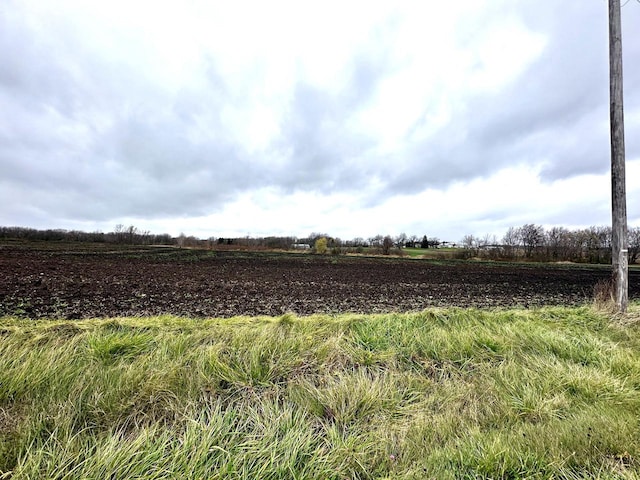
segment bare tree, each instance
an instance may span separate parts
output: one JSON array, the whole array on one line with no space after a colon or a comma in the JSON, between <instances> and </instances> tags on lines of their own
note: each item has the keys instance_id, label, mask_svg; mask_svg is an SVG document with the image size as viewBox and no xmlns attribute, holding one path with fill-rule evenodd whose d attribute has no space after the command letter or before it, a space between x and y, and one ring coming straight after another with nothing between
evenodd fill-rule
<instances>
[{"instance_id":1,"label":"bare tree","mask_svg":"<svg viewBox=\"0 0 640 480\"><path fill-rule=\"evenodd\" d=\"M382 243L384 238L382 235L379 234L377 235L369 238L369 243L371 247L374 247L378 248L382 247Z\"/></svg>"},{"instance_id":2,"label":"bare tree","mask_svg":"<svg viewBox=\"0 0 640 480\"><path fill-rule=\"evenodd\" d=\"M542 226L531 224L525 224L520 229L521 241L527 258L531 258L536 248L542 245L544 238L544 230Z\"/></svg>"},{"instance_id":3,"label":"bare tree","mask_svg":"<svg viewBox=\"0 0 640 480\"><path fill-rule=\"evenodd\" d=\"M181 232L177 239L177 243L180 248L183 248L185 245L187 236L186 238L186 235L182 232Z\"/></svg>"},{"instance_id":4,"label":"bare tree","mask_svg":"<svg viewBox=\"0 0 640 480\"><path fill-rule=\"evenodd\" d=\"M115 227L114 232L116 240L116 243L125 243L126 234L126 230L123 224L117 224Z\"/></svg>"},{"instance_id":5,"label":"bare tree","mask_svg":"<svg viewBox=\"0 0 640 480\"><path fill-rule=\"evenodd\" d=\"M476 250L477 246L477 239L471 234L469 234L464 236L460 242L464 249L474 252Z\"/></svg>"},{"instance_id":6,"label":"bare tree","mask_svg":"<svg viewBox=\"0 0 640 480\"><path fill-rule=\"evenodd\" d=\"M130 225L126 230L125 232L127 241L130 245L135 243L135 238L137 234L138 230L136 226Z\"/></svg>"},{"instance_id":7,"label":"bare tree","mask_svg":"<svg viewBox=\"0 0 640 480\"><path fill-rule=\"evenodd\" d=\"M628 230L628 241L629 259L629 263L633 264L637 261L640 256L640 227L634 227L629 229Z\"/></svg>"},{"instance_id":8,"label":"bare tree","mask_svg":"<svg viewBox=\"0 0 640 480\"><path fill-rule=\"evenodd\" d=\"M508 258L514 258L517 254L517 250L521 243L521 238L520 229L515 227L509 227L502 240L504 253Z\"/></svg>"},{"instance_id":9,"label":"bare tree","mask_svg":"<svg viewBox=\"0 0 640 480\"><path fill-rule=\"evenodd\" d=\"M546 232L546 238L547 258L553 260L567 259L570 245L571 243L571 232L567 229L563 227L553 227Z\"/></svg>"},{"instance_id":10,"label":"bare tree","mask_svg":"<svg viewBox=\"0 0 640 480\"><path fill-rule=\"evenodd\" d=\"M361 237L357 237L348 242L349 246L358 247L362 247L367 246L368 242L363 238Z\"/></svg>"},{"instance_id":11,"label":"bare tree","mask_svg":"<svg viewBox=\"0 0 640 480\"><path fill-rule=\"evenodd\" d=\"M479 242L483 247L494 246L497 244L497 238L495 235L491 234L485 234L480 240L479 238Z\"/></svg>"},{"instance_id":12,"label":"bare tree","mask_svg":"<svg viewBox=\"0 0 640 480\"><path fill-rule=\"evenodd\" d=\"M399 248L403 248L407 242L408 237L407 237L406 233L402 233L396 237L395 242L396 246Z\"/></svg>"}]
</instances>

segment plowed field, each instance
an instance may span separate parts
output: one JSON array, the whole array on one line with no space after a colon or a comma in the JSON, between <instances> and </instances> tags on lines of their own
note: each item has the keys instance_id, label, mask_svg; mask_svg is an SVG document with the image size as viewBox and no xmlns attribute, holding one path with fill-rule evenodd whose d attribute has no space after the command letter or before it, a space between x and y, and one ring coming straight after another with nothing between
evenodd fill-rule
<instances>
[{"instance_id":1,"label":"plowed field","mask_svg":"<svg viewBox=\"0 0 640 480\"><path fill-rule=\"evenodd\" d=\"M49 244L0 244L0 315L77 319L95 317L170 314L200 317L223 317L239 315L279 315L286 312L301 314L357 312L362 313L415 311L434 306L483 307L510 306L577 305L591 300L595 283L610 278L610 268L568 265L500 264L472 262L436 262L418 259L319 256L307 254L290 254L210 251L152 247L110 250L109 246L53 246ZM631 269L629 282L631 299L640 299L640 271Z\"/></svg>"}]
</instances>

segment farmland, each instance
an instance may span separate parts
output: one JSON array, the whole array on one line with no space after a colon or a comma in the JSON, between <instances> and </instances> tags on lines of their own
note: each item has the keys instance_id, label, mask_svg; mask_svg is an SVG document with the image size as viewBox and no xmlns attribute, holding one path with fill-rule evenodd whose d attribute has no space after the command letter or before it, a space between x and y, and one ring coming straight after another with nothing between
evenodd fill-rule
<instances>
[{"instance_id":1,"label":"farmland","mask_svg":"<svg viewBox=\"0 0 640 480\"><path fill-rule=\"evenodd\" d=\"M595 285L609 277L609 268L571 265L518 264L399 258L361 257L79 244L13 242L0 247L0 478L25 479L135 478L343 479L637 478L640 473L640 365L639 304L632 302L628 317L613 319L604 311L589 306ZM638 270L631 269L630 298L640 299Z\"/></svg>"},{"instance_id":2,"label":"farmland","mask_svg":"<svg viewBox=\"0 0 640 480\"><path fill-rule=\"evenodd\" d=\"M397 258L336 256L263 252L221 251L150 247L119 247L85 244L6 243L0 249L0 314L22 317L78 319L99 317L140 316L168 314L193 317L216 317L278 315L289 312L301 315L313 314L409 312L431 307L534 307L554 305L581 305L592 298L594 285L609 278L609 268L601 266L475 262ZM640 270L630 269L630 299L640 299Z\"/></svg>"}]
</instances>

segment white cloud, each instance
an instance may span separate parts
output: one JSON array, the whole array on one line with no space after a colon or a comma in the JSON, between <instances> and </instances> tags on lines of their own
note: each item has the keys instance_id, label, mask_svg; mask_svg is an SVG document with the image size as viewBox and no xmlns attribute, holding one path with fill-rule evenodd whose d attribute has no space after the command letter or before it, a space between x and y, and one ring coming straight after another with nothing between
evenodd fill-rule
<instances>
[{"instance_id":1,"label":"white cloud","mask_svg":"<svg viewBox=\"0 0 640 480\"><path fill-rule=\"evenodd\" d=\"M608 80L606 7L598 3L541 1L533 5L504 1L417 2L331 2L314 5L291 1L261 2L158 1L110 2L8 0L0 5L0 109L6 113L0 121L0 224L109 230L116 224L134 222L142 228L203 236L245 234L304 234L318 230L343 237L422 232L453 241L465 234L501 233L507 226L528 223L582 225L608 222ZM628 170L636 173L640 144L634 132L640 123L640 70L634 61L625 61ZM628 198L630 221L640 221L638 177L629 173ZM623 10L626 33L640 25L640 8L631 4ZM628 33L624 40L628 59L640 51L640 38Z\"/></svg>"}]
</instances>

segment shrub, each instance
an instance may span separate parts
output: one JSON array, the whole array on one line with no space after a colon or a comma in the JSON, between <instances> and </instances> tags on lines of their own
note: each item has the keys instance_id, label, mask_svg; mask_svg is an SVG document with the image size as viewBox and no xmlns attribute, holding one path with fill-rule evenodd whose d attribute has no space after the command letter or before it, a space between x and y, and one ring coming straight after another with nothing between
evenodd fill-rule
<instances>
[{"instance_id":1,"label":"shrub","mask_svg":"<svg viewBox=\"0 0 640 480\"><path fill-rule=\"evenodd\" d=\"M384 255L389 255L391 250L394 244L393 239L389 236L385 236L383 240L382 247L382 251Z\"/></svg>"},{"instance_id":2,"label":"shrub","mask_svg":"<svg viewBox=\"0 0 640 480\"><path fill-rule=\"evenodd\" d=\"M327 246L328 242L326 237L321 237L316 240L314 246L314 251L319 254L325 254L327 251Z\"/></svg>"}]
</instances>

